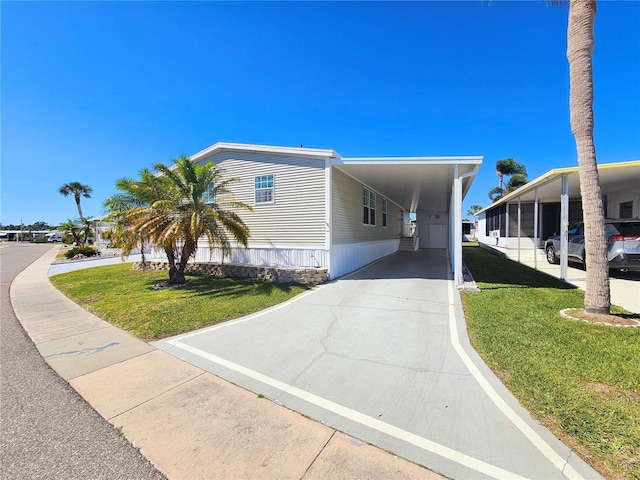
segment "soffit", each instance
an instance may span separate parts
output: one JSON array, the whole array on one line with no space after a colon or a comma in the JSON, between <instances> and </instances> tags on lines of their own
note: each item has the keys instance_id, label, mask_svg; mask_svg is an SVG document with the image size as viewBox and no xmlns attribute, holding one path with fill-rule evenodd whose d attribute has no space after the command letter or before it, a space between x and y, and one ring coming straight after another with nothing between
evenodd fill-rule
<instances>
[{"instance_id":1,"label":"soffit","mask_svg":"<svg viewBox=\"0 0 640 480\"><path fill-rule=\"evenodd\" d=\"M357 180L398 204L408 211L426 210L433 211L449 211L455 171L455 165L459 164L459 175L471 172L481 164L481 157L462 157L458 159L452 158L445 160L436 157L431 162L428 158L420 159L371 159L367 160L359 159L342 159L342 163L335 166ZM473 175L463 179L463 192L467 191L474 177Z\"/></svg>"}]
</instances>

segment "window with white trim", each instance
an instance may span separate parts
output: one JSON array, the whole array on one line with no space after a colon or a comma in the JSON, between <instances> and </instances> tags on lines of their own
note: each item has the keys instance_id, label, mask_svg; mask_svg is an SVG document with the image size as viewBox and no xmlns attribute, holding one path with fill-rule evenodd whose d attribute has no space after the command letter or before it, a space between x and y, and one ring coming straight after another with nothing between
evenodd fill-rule
<instances>
[{"instance_id":1,"label":"window with white trim","mask_svg":"<svg viewBox=\"0 0 640 480\"><path fill-rule=\"evenodd\" d=\"M372 191L365 187L363 187L363 223L366 225L375 225L376 196L375 192Z\"/></svg>"},{"instance_id":2,"label":"window with white trim","mask_svg":"<svg viewBox=\"0 0 640 480\"><path fill-rule=\"evenodd\" d=\"M215 184L211 184L203 194L202 196L203 200L206 204L210 204L215 203L215 193L214 195L215 188Z\"/></svg>"},{"instance_id":3,"label":"window with white trim","mask_svg":"<svg viewBox=\"0 0 640 480\"><path fill-rule=\"evenodd\" d=\"M382 198L382 225L383 227L387 227L387 199L383 197Z\"/></svg>"},{"instance_id":4,"label":"window with white trim","mask_svg":"<svg viewBox=\"0 0 640 480\"><path fill-rule=\"evenodd\" d=\"M255 204L274 203L275 200L274 195L274 174L268 174L266 175L261 175L255 176Z\"/></svg>"}]
</instances>

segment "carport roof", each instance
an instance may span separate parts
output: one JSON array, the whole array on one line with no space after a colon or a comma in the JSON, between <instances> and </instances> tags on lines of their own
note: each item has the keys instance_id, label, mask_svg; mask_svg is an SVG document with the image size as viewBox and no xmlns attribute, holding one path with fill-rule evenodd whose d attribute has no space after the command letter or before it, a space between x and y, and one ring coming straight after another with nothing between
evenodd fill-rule
<instances>
[{"instance_id":1,"label":"carport roof","mask_svg":"<svg viewBox=\"0 0 640 480\"><path fill-rule=\"evenodd\" d=\"M539 202L558 202L561 194L561 180L563 175L567 175L569 187L569 198L580 197L578 166L574 167L553 169L505 196L491 205L479 211L477 215L503 204L518 200L528 202L533 202L537 196ZM640 188L640 160L603 164L598 165L599 178L603 193L613 190L622 190L630 188Z\"/></svg>"},{"instance_id":2,"label":"carport roof","mask_svg":"<svg viewBox=\"0 0 640 480\"><path fill-rule=\"evenodd\" d=\"M448 156L446 157L386 157L364 158L341 158L334 162L339 169L398 204L408 211L426 210L437 211L449 211L456 165L459 175L472 174L462 179L462 197L466 194L482 161L482 156Z\"/></svg>"}]
</instances>

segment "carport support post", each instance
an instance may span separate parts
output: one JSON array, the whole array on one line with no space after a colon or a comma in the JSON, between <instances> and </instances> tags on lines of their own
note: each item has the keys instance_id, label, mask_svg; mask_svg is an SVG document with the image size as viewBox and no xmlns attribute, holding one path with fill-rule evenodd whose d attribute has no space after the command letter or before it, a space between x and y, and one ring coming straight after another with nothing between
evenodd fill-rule
<instances>
[{"instance_id":1,"label":"carport support post","mask_svg":"<svg viewBox=\"0 0 640 480\"><path fill-rule=\"evenodd\" d=\"M537 271L537 260L538 238L538 216L539 214L538 209L539 205L537 188L533 191L535 192L534 205L534 244L533 248L534 258L534 267Z\"/></svg>"},{"instance_id":2,"label":"carport support post","mask_svg":"<svg viewBox=\"0 0 640 480\"><path fill-rule=\"evenodd\" d=\"M518 197L517 220L518 229L517 238L517 247L518 251L517 255L518 263L522 262L521 261L521 199L522 198Z\"/></svg>"},{"instance_id":3,"label":"carport support post","mask_svg":"<svg viewBox=\"0 0 640 480\"><path fill-rule=\"evenodd\" d=\"M567 277L568 255L568 249L569 203L569 184L567 174L562 174L561 195L561 204L560 233L560 279L566 281Z\"/></svg>"}]
</instances>

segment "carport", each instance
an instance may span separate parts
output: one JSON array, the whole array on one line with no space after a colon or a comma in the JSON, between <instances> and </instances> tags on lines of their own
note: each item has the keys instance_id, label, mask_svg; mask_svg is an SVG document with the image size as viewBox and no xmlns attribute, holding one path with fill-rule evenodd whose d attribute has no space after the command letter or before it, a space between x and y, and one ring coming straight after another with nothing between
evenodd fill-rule
<instances>
[{"instance_id":1,"label":"carport","mask_svg":"<svg viewBox=\"0 0 640 480\"><path fill-rule=\"evenodd\" d=\"M538 269L538 260L537 249L544 244L544 240L555 233L561 233L560 278L567 281L568 263L568 230L570 223L582 220L582 211L578 166L552 170L503 197L490 206L478 212L478 238L480 242L509 252L515 250L517 262L520 262L522 253L533 249L534 268ZM640 218L640 160L598 165L601 188L604 198L606 218L618 218L627 213L633 218Z\"/></svg>"},{"instance_id":2,"label":"carport","mask_svg":"<svg viewBox=\"0 0 640 480\"><path fill-rule=\"evenodd\" d=\"M364 158L338 158L333 165L351 176L368 185L404 208L406 212L404 222L407 227L410 223L409 212L415 213L417 222L415 244L421 248L435 248L448 249L450 253L451 270L456 287L464 283L462 272L462 201L469 189L482 162L482 156L464 156L458 157L449 156L445 157L386 157Z\"/></svg>"}]
</instances>

